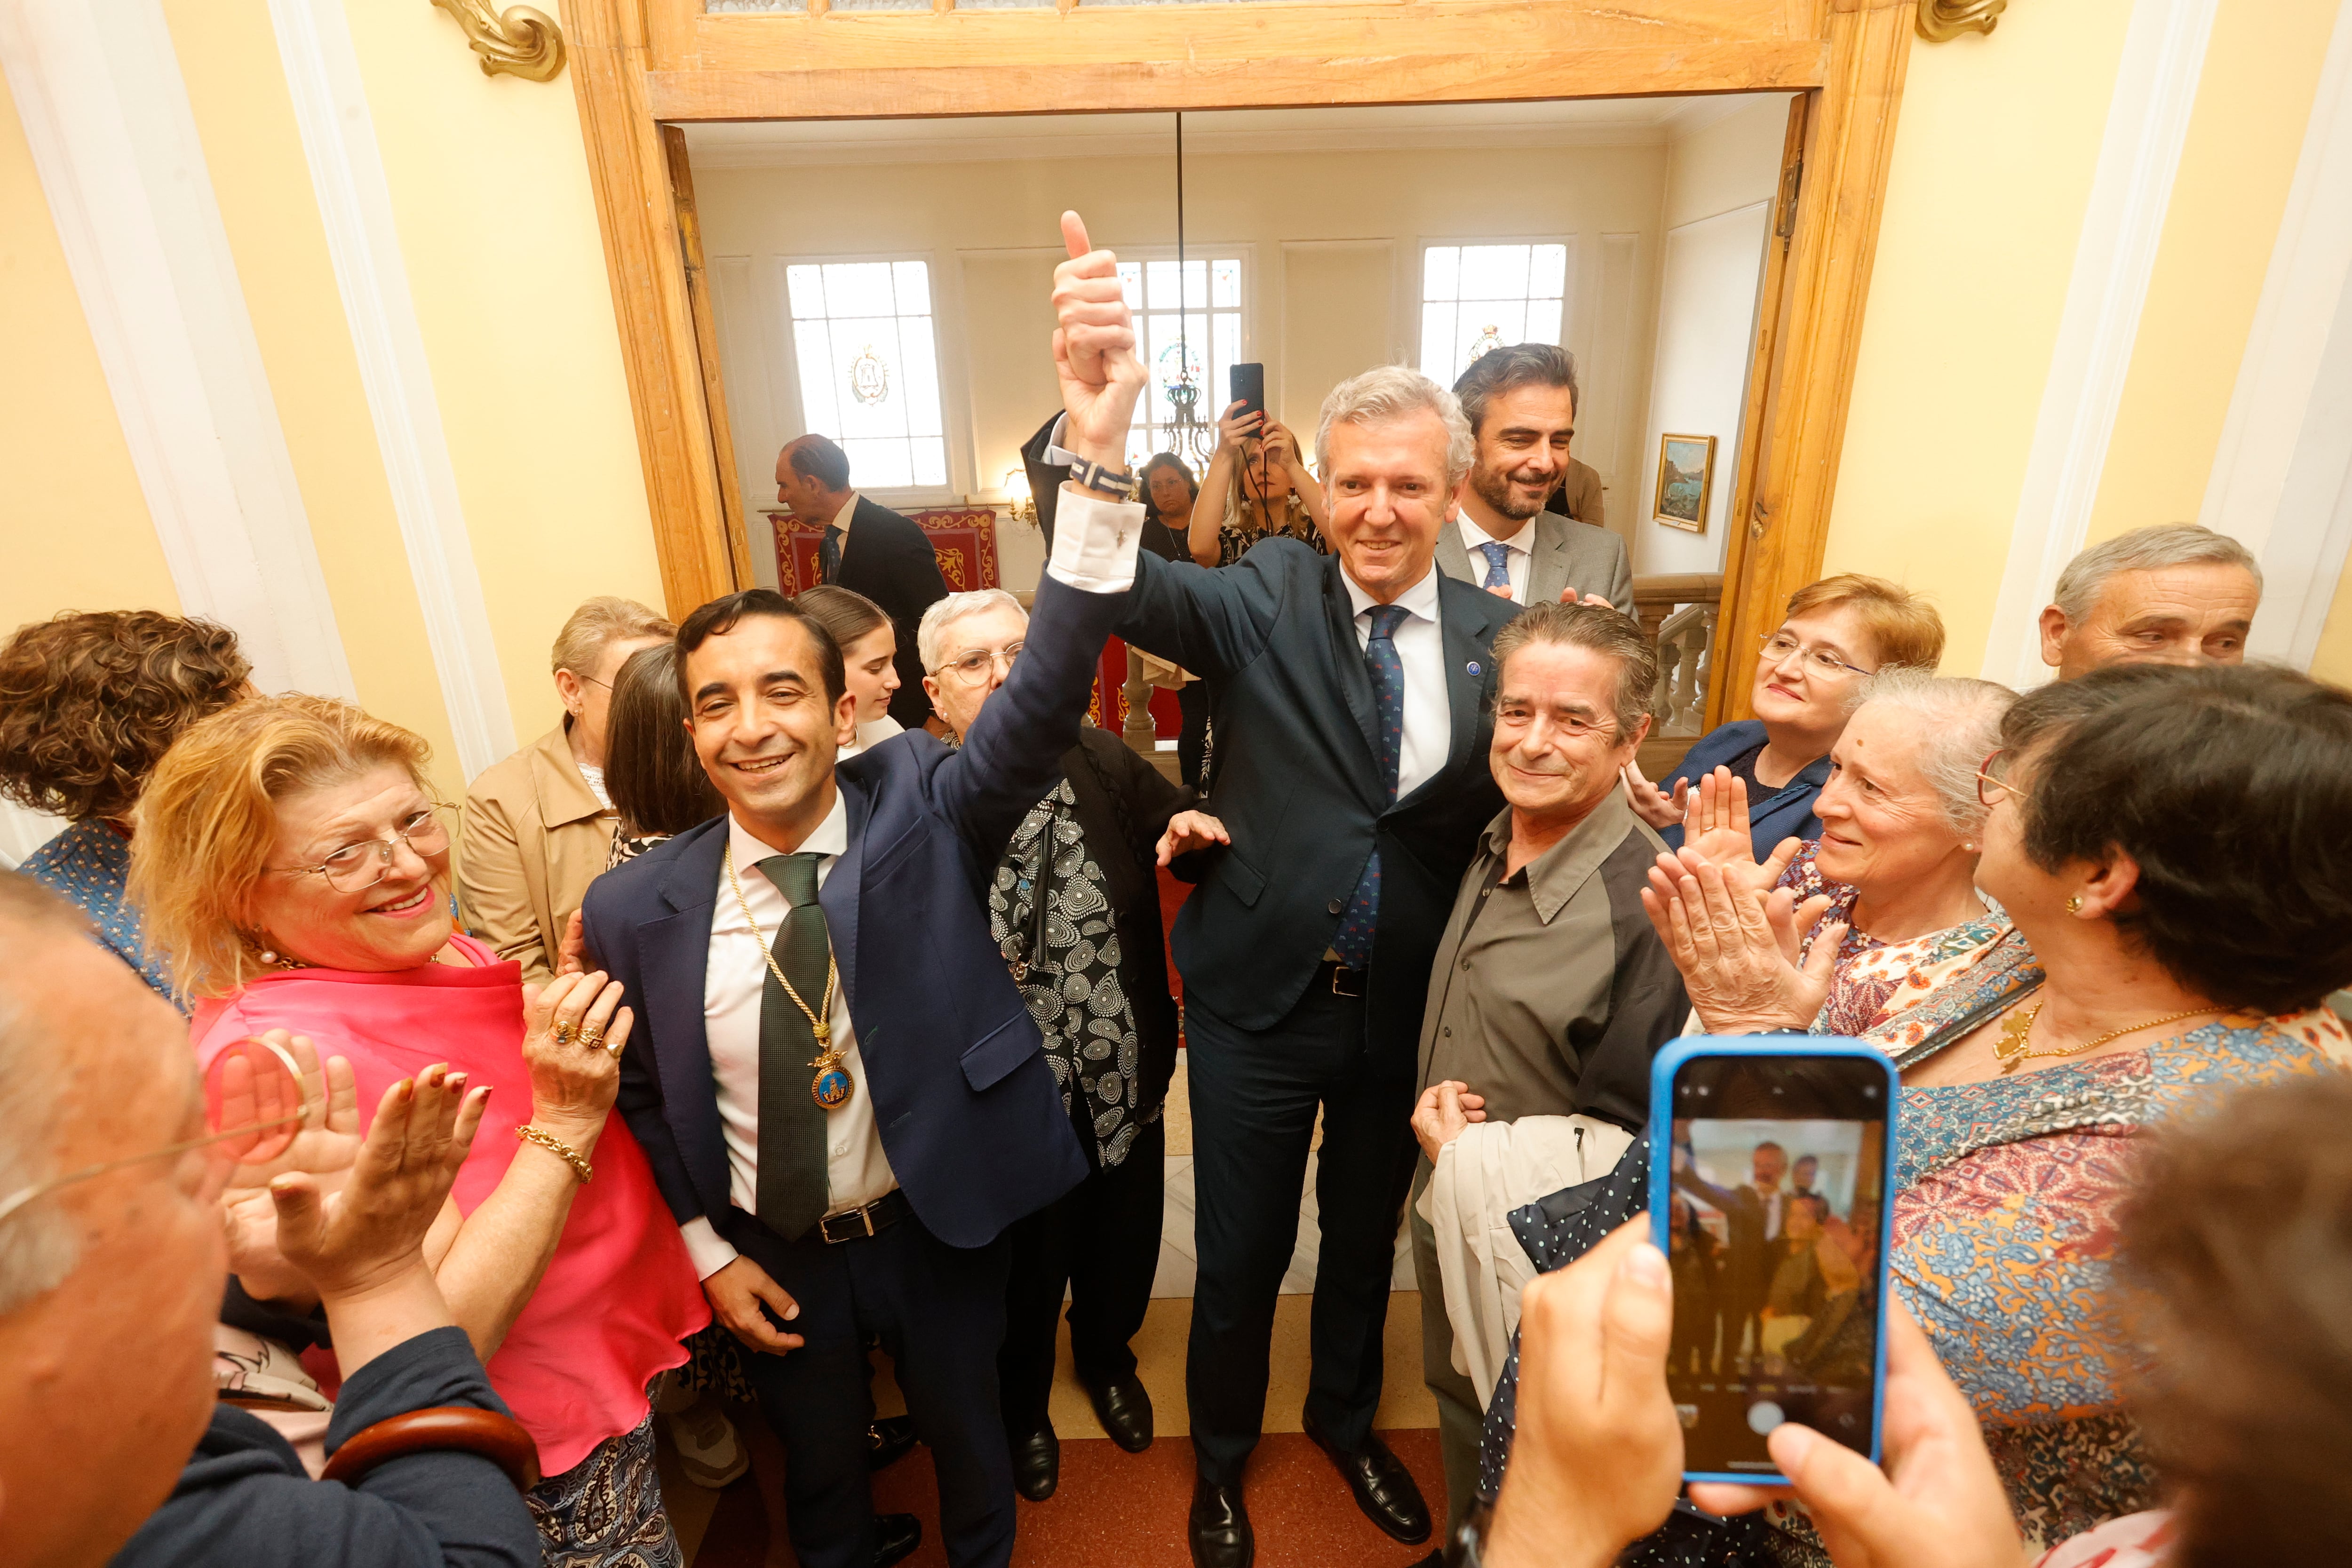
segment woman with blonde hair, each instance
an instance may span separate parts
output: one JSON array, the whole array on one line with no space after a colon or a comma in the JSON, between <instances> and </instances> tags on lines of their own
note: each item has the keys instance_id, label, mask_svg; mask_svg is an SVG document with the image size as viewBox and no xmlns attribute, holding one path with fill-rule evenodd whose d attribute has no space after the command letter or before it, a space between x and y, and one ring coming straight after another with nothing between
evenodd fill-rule
<instances>
[{"instance_id":1,"label":"woman with blonde hair","mask_svg":"<svg viewBox=\"0 0 2352 1568\"><path fill-rule=\"evenodd\" d=\"M278 1028L310 1038L320 1058L347 1060L362 1105L436 1062L492 1090L487 1113L428 1250L442 1291L484 1361L492 1385L537 1443L544 1480L528 1495L552 1565L683 1564L655 1478L646 1383L686 1356L679 1342L709 1320L695 1275L644 1156L624 1125L606 1126L633 1016L603 974L566 975L527 992L516 963L454 928L449 912L451 814L428 787L425 743L412 732L331 699L257 697L192 726L158 764L142 801L130 888L180 994L196 1004L192 1032L200 1066L239 1040ZM310 1304L248 1274L247 1291L304 1313Z\"/></svg>"},{"instance_id":2,"label":"woman with blonde hair","mask_svg":"<svg viewBox=\"0 0 2352 1568\"><path fill-rule=\"evenodd\" d=\"M1232 565L1265 537L1292 537L1323 553L1330 552L1323 533L1328 516L1321 488L1303 462L1296 436L1263 413L1239 414L1239 402L1230 405L1218 423L1219 443L1197 491L1189 525L1188 542L1193 562L1205 566Z\"/></svg>"},{"instance_id":3,"label":"woman with blonde hair","mask_svg":"<svg viewBox=\"0 0 2352 1568\"><path fill-rule=\"evenodd\" d=\"M1812 807L1830 774L1832 752L1860 700L1865 678L1882 669L1898 667L1933 672L1940 660L1946 635L1939 616L1924 598L1888 580L1845 573L1807 584L1790 596L1780 626L1764 636L1748 700L1755 718L1727 722L1698 740L1663 785L1652 785L1634 764L1627 769L1628 797L1636 812L1674 848L1683 844L1685 815L1698 806L1698 783L1720 770L1725 791L1735 778L1747 787L1755 859L1762 862L1783 838L1819 839L1823 828Z\"/></svg>"}]
</instances>

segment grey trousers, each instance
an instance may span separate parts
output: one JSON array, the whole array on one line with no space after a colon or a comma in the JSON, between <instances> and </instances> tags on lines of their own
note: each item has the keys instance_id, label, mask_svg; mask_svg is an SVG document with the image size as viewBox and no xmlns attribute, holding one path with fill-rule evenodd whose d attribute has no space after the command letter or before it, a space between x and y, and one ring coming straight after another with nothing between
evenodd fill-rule
<instances>
[{"instance_id":1,"label":"grey trousers","mask_svg":"<svg viewBox=\"0 0 2352 1568\"><path fill-rule=\"evenodd\" d=\"M1433 1394L1438 1413L1440 1444L1448 1499L1445 1541L1450 1541L1476 1499L1485 1414L1470 1379L1453 1368L1454 1336L1446 1312L1432 1228L1418 1212L1418 1200L1433 1170L1425 1156L1417 1164L1408 1208L1415 1274L1420 1294L1424 1383Z\"/></svg>"}]
</instances>

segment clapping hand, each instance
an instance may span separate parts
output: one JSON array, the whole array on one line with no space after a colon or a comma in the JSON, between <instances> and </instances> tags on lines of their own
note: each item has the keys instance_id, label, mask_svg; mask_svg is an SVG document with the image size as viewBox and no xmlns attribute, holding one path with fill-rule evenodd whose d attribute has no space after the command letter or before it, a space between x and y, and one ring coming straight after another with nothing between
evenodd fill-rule
<instances>
[{"instance_id":1,"label":"clapping hand","mask_svg":"<svg viewBox=\"0 0 2352 1568\"><path fill-rule=\"evenodd\" d=\"M1469 1125L1486 1121L1485 1098L1469 1090L1467 1085L1458 1080L1443 1080L1423 1091L1411 1117L1411 1124L1423 1152L1433 1165L1444 1146L1461 1135Z\"/></svg>"},{"instance_id":2,"label":"clapping hand","mask_svg":"<svg viewBox=\"0 0 2352 1568\"><path fill-rule=\"evenodd\" d=\"M1697 789L1687 789L1688 780L1678 785L1677 797L1684 804L1684 844L1720 868L1727 880L1759 894L1773 889L1801 847L1801 839L1785 837L1762 864L1756 860L1746 780L1735 776L1727 767L1719 766L1699 779Z\"/></svg>"},{"instance_id":3,"label":"clapping hand","mask_svg":"<svg viewBox=\"0 0 2352 1568\"><path fill-rule=\"evenodd\" d=\"M1709 1034L1738 1035L1809 1026L1825 1002L1845 924L1835 921L1823 926L1800 966L1801 931L1821 919L1831 900L1816 896L1799 907L1787 889L1761 894L1745 886L1688 845L1677 855L1661 855L1641 895L1644 910L1684 977L1690 1000Z\"/></svg>"},{"instance_id":4,"label":"clapping hand","mask_svg":"<svg viewBox=\"0 0 2352 1568\"><path fill-rule=\"evenodd\" d=\"M562 973L544 987L525 990L526 1036L522 1049L533 1095L532 1123L587 1155L617 1097L620 1056L633 1026L634 1012L621 1004L625 988L599 971L584 974Z\"/></svg>"},{"instance_id":5,"label":"clapping hand","mask_svg":"<svg viewBox=\"0 0 2352 1568\"><path fill-rule=\"evenodd\" d=\"M1638 817L1654 830L1685 824L1690 780L1677 778L1671 794L1645 778L1636 761L1629 761L1622 771L1628 802Z\"/></svg>"},{"instance_id":6,"label":"clapping hand","mask_svg":"<svg viewBox=\"0 0 2352 1568\"><path fill-rule=\"evenodd\" d=\"M1202 812L1188 810L1174 814L1156 846L1157 865L1162 868L1169 867L1176 857L1215 847L1231 845L1230 834L1218 818Z\"/></svg>"},{"instance_id":7,"label":"clapping hand","mask_svg":"<svg viewBox=\"0 0 2352 1568\"><path fill-rule=\"evenodd\" d=\"M310 1038L274 1029L259 1037L282 1050L299 1068L298 1089L305 1105L323 1106L323 1113L307 1121L287 1146L269 1161L237 1165L221 1196L232 1273L256 1300L301 1300L310 1295L308 1282L281 1255L277 1239L278 1215L268 1186L275 1176L295 1171L312 1176L322 1193L332 1193L344 1185L361 1147L355 1079L347 1058L333 1057L321 1063ZM252 1079L242 1081L247 1103L238 1102L235 1082L219 1112L224 1125L245 1125L263 1119L251 1105Z\"/></svg>"},{"instance_id":8,"label":"clapping hand","mask_svg":"<svg viewBox=\"0 0 2352 1568\"><path fill-rule=\"evenodd\" d=\"M1057 322L1053 340L1054 359L1066 412L1068 444L1080 458L1116 467L1122 462L1133 410L1146 382L1146 373L1135 352L1137 339L1113 252L1091 248L1084 222L1076 212L1064 212L1061 221L1068 258L1055 268L1053 296Z\"/></svg>"},{"instance_id":9,"label":"clapping hand","mask_svg":"<svg viewBox=\"0 0 2352 1568\"><path fill-rule=\"evenodd\" d=\"M1613 610L1618 607L1607 600L1596 595L1587 594L1580 595L1579 590L1572 584L1563 588L1559 596L1559 602L1565 604L1580 604L1596 607Z\"/></svg>"}]
</instances>

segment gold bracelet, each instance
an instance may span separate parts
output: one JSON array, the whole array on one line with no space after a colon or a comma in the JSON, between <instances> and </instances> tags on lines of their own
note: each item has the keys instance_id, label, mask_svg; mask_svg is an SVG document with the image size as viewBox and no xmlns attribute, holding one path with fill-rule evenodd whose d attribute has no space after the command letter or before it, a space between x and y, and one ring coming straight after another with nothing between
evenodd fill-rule
<instances>
[{"instance_id":1,"label":"gold bracelet","mask_svg":"<svg viewBox=\"0 0 2352 1568\"><path fill-rule=\"evenodd\" d=\"M588 1161L573 1148L534 1126L521 1124L512 1129L517 1138L538 1145L556 1154L571 1166L579 1182L584 1185L593 1179L593 1168Z\"/></svg>"}]
</instances>

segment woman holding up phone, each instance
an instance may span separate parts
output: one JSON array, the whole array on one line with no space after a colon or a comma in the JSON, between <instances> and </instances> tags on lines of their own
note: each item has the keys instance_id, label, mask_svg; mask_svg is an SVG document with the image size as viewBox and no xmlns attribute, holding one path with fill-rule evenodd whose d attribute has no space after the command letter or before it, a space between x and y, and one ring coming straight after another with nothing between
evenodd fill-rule
<instances>
[{"instance_id":1,"label":"woman holding up phone","mask_svg":"<svg viewBox=\"0 0 2352 1568\"><path fill-rule=\"evenodd\" d=\"M1278 535L1296 539L1322 553L1329 553L1323 533L1328 515L1320 487L1302 461L1297 438L1286 427L1235 400L1218 422L1219 443L1192 509L1188 541L1193 561L1203 566L1230 566L1263 538Z\"/></svg>"}]
</instances>

